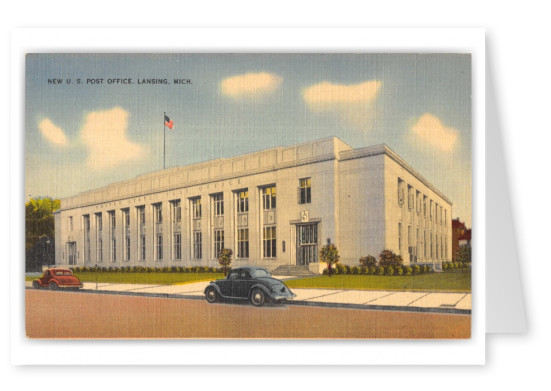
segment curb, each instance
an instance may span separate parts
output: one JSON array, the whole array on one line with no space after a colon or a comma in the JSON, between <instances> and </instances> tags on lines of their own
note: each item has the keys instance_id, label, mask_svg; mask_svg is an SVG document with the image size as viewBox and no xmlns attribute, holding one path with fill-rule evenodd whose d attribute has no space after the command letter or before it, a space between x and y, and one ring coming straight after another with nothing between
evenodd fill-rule
<instances>
[{"instance_id":1,"label":"curb","mask_svg":"<svg viewBox=\"0 0 551 391\"><path fill-rule=\"evenodd\" d=\"M406 312L429 313L454 314L459 315L471 315L472 310L462 309L435 307L417 307L401 306L379 305L370 305L346 303L333 303L309 301L302 300L298 301L291 300L286 302L286 305L307 306L315 307L336 308L358 309L367 310ZM192 300L205 300L204 295L186 295L176 294L154 293L142 292L114 291L81 289L77 291L65 291L71 293L102 294L113 294L127 296L139 296L155 298L187 299ZM24 289L34 289L31 286Z\"/></svg>"}]
</instances>

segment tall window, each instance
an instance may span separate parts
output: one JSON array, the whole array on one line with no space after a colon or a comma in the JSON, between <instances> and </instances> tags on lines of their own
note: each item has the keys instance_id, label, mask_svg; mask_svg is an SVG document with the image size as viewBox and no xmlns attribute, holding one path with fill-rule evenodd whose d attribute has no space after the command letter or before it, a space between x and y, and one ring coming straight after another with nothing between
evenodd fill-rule
<instances>
[{"instance_id":1,"label":"tall window","mask_svg":"<svg viewBox=\"0 0 551 391\"><path fill-rule=\"evenodd\" d=\"M160 224L158 223L162 223L162 204L160 203L154 205L154 209L155 223Z\"/></svg>"},{"instance_id":2,"label":"tall window","mask_svg":"<svg viewBox=\"0 0 551 391\"><path fill-rule=\"evenodd\" d=\"M141 261L145 261L146 257L146 238L145 234L141 234L140 237L140 259Z\"/></svg>"},{"instance_id":3,"label":"tall window","mask_svg":"<svg viewBox=\"0 0 551 391\"><path fill-rule=\"evenodd\" d=\"M126 236L126 244L125 255L125 259L126 261L130 261L130 257L131 245L130 237L128 236Z\"/></svg>"},{"instance_id":4,"label":"tall window","mask_svg":"<svg viewBox=\"0 0 551 391\"><path fill-rule=\"evenodd\" d=\"M236 206L237 213L245 213L249 211L249 200L248 189L245 189L240 191L236 192L237 199L236 200L237 205Z\"/></svg>"},{"instance_id":5,"label":"tall window","mask_svg":"<svg viewBox=\"0 0 551 391\"><path fill-rule=\"evenodd\" d=\"M399 255L401 253L402 241L402 227L401 223L398 223L398 251Z\"/></svg>"},{"instance_id":6,"label":"tall window","mask_svg":"<svg viewBox=\"0 0 551 391\"><path fill-rule=\"evenodd\" d=\"M267 226L263 228L263 258L272 258L276 257L276 226Z\"/></svg>"},{"instance_id":7,"label":"tall window","mask_svg":"<svg viewBox=\"0 0 551 391\"><path fill-rule=\"evenodd\" d=\"M197 219L201 218L202 214L201 205L201 200L199 197L191 200L192 206L192 217L193 219Z\"/></svg>"},{"instance_id":8,"label":"tall window","mask_svg":"<svg viewBox=\"0 0 551 391\"><path fill-rule=\"evenodd\" d=\"M98 263L101 263L103 260L103 242L101 236L98 240Z\"/></svg>"},{"instance_id":9,"label":"tall window","mask_svg":"<svg viewBox=\"0 0 551 391\"><path fill-rule=\"evenodd\" d=\"M180 222L181 220L181 204L180 200L174 200L176 201L172 201L173 211L173 221L176 222Z\"/></svg>"},{"instance_id":10,"label":"tall window","mask_svg":"<svg viewBox=\"0 0 551 391\"><path fill-rule=\"evenodd\" d=\"M109 222L111 231L114 232L114 231L116 227L116 218L115 211L109 211Z\"/></svg>"},{"instance_id":11,"label":"tall window","mask_svg":"<svg viewBox=\"0 0 551 391\"><path fill-rule=\"evenodd\" d=\"M249 256L249 231L248 227L243 229L238 229L237 234L237 247L238 251L237 254L237 258L248 258Z\"/></svg>"},{"instance_id":12,"label":"tall window","mask_svg":"<svg viewBox=\"0 0 551 391\"><path fill-rule=\"evenodd\" d=\"M413 209L414 207L414 200L413 187L409 185L408 186L408 209Z\"/></svg>"},{"instance_id":13,"label":"tall window","mask_svg":"<svg viewBox=\"0 0 551 391\"><path fill-rule=\"evenodd\" d=\"M424 257L426 260L427 256L427 242L426 229L423 234L424 250Z\"/></svg>"},{"instance_id":14,"label":"tall window","mask_svg":"<svg viewBox=\"0 0 551 391\"><path fill-rule=\"evenodd\" d=\"M433 219L433 202L434 201L430 200L429 211L429 217L432 222ZM432 258L432 255L431 256Z\"/></svg>"},{"instance_id":15,"label":"tall window","mask_svg":"<svg viewBox=\"0 0 551 391\"><path fill-rule=\"evenodd\" d=\"M223 216L224 214L224 204L223 193L219 193L212 196L213 204L213 212L214 216Z\"/></svg>"},{"instance_id":16,"label":"tall window","mask_svg":"<svg viewBox=\"0 0 551 391\"><path fill-rule=\"evenodd\" d=\"M68 221L67 227L68 231L73 231L73 218L72 216L68 216L68 218L67 223Z\"/></svg>"},{"instance_id":17,"label":"tall window","mask_svg":"<svg viewBox=\"0 0 551 391\"><path fill-rule=\"evenodd\" d=\"M299 204L304 204L311 203L311 178L303 178L299 180Z\"/></svg>"},{"instance_id":18,"label":"tall window","mask_svg":"<svg viewBox=\"0 0 551 391\"><path fill-rule=\"evenodd\" d=\"M96 223L97 229L98 231L102 231L102 215L101 213L97 213L96 216Z\"/></svg>"},{"instance_id":19,"label":"tall window","mask_svg":"<svg viewBox=\"0 0 551 391\"><path fill-rule=\"evenodd\" d=\"M427 213L427 197L425 196L423 196L423 215L426 219Z\"/></svg>"},{"instance_id":20,"label":"tall window","mask_svg":"<svg viewBox=\"0 0 551 391\"><path fill-rule=\"evenodd\" d=\"M141 226L145 225L146 221L145 208L145 206L141 206L139 207L138 208L138 217L139 225Z\"/></svg>"},{"instance_id":21,"label":"tall window","mask_svg":"<svg viewBox=\"0 0 551 391\"><path fill-rule=\"evenodd\" d=\"M156 260L162 260L163 258L163 238L162 234L157 234L156 237Z\"/></svg>"},{"instance_id":22,"label":"tall window","mask_svg":"<svg viewBox=\"0 0 551 391\"><path fill-rule=\"evenodd\" d=\"M173 253L174 259L179 260L181 260L181 234L179 233L175 233L174 236Z\"/></svg>"},{"instance_id":23,"label":"tall window","mask_svg":"<svg viewBox=\"0 0 551 391\"><path fill-rule=\"evenodd\" d=\"M202 259L202 233L199 231L193 233L193 258L196 259Z\"/></svg>"},{"instance_id":24,"label":"tall window","mask_svg":"<svg viewBox=\"0 0 551 391\"><path fill-rule=\"evenodd\" d=\"M402 179L398 178L398 203L399 205L403 205L404 201L405 183Z\"/></svg>"},{"instance_id":25,"label":"tall window","mask_svg":"<svg viewBox=\"0 0 551 391\"><path fill-rule=\"evenodd\" d=\"M111 260L114 264L116 261L116 239L114 238L112 238L111 242L112 244Z\"/></svg>"},{"instance_id":26,"label":"tall window","mask_svg":"<svg viewBox=\"0 0 551 391\"><path fill-rule=\"evenodd\" d=\"M263 210L268 210L277 208L276 207L276 185L262 188L262 194Z\"/></svg>"},{"instance_id":27,"label":"tall window","mask_svg":"<svg viewBox=\"0 0 551 391\"><path fill-rule=\"evenodd\" d=\"M214 230L214 254L215 258L218 258L220 252L224 247L224 230Z\"/></svg>"},{"instance_id":28,"label":"tall window","mask_svg":"<svg viewBox=\"0 0 551 391\"><path fill-rule=\"evenodd\" d=\"M125 227L129 227L130 225L130 216L129 209L123 209L123 215L124 223Z\"/></svg>"}]
</instances>

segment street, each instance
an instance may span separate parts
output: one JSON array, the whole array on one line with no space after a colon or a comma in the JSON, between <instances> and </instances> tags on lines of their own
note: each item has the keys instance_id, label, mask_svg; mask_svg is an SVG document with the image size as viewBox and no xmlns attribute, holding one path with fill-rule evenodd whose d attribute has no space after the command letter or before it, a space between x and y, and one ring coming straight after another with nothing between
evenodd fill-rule
<instances>
[{"instance_id":1,"label":"street","mask_svg":"<svg viewBox=\"0 0 551 391\"><path fill-rule=\"evenodd\" d=\"M200 338L208 339L219 338L276 338L301 339L346 338L350 339L369 338L429 339L434 338L470 338L471 315L424 313L302 306L298 305L254 307L247 303L222 303L210 304L202 300L196 300L72 292L58 292L26 289L26 335L31 338Z\"/></svg>"}]
</instances>

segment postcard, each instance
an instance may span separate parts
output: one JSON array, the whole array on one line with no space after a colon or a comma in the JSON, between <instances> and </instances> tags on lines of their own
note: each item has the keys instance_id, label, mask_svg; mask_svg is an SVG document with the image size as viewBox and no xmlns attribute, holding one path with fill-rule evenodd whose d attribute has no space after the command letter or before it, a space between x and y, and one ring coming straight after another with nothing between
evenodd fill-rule
<instances>
[{"instance_id":1,"label":"postcard","mask_svg":"<svg viewBox=\"0 0 551 391\"><path fill-rule=\"evenodd\" d=\"M452 341L468 344L473 336L473 303L479 293L471 288L477 277L471 259L478 251L470 233L478 228L473 213L473 55L467 51L402 52L390 49L386 51L312 52L79 52L25 52L24 135L25 253L24 334L28 344L40 340L129 340L226 341L297 341Z\"/></svg>"}]
</instances>

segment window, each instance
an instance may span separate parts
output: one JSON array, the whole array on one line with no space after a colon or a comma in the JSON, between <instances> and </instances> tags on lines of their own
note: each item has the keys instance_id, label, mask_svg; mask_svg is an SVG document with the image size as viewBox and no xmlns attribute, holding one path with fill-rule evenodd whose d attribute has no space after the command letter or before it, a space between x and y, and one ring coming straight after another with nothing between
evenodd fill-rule
<instances>
[{"instance_id":1,"label":"window","mask_svg":"<svg viewBox=\"0 0 551 391\"><path fill-rule=\"evenodd\" d=\"M398 251L399 255L401 253L402 241L402 228L401 223L398 223Z\"/></svg>"},{"instance_id":2,"label":"window","mask_svg":"<svg viewBox=\"0 0 551 391\"><path fill-rule=\"evenodd\" d=\"M444 213L444 226L447 226L447 211L445 208Z\"/></svg>"},{"instance_id":3,"label":"window","mask_svg":"<svg viewBox=\"0 0 551 391\"><path fill-rule=\"evenodd\" d=\"M247 213L249 210L249 202L248 189L245 189L240 191L236 192L237 203L236 207L237 213Z\"/></svg>"},{"instance_id":4,"label":"window","mask_svg":"<svg viewBox=\"0 0 551 391\"><path fill-rule=\"evenodd\" d=\"M143 233L141 236L140 234L140 259L141 261L145 261L146 257L146 237Z\"/></svg>"},{"instance_id":5,"label":"window","mask_svg":"<svg viewBox=\"0 0 551 391\"><path fill-rule=\"evenodd\" d=\"M416 212L419 214L421 212L422 206L422 201L421 194L418 190L416 193Z\"/></svg>"},{"instance_id":6,"label":"window","mask_svg":"<svg viewBox=\"0 0 551 391\"><path fill-rule=\"evenodd\" d=\"M111 262L115 263L116 261L116 240L117 239L113 238L111 240L112 247L111 245Z\"/></svg>"},{"instance_id":7,"label":"window","mask_svg":"<svg viewBox=\"0 0 551 391\"><path fill-rule=\"evenodd\" d=\"M98 231L102 231L102 215L103 214L100 213L96 214L96 223L97 229Z\"/></svg>"},{"instance_id":8,"label":"window","mask_svg":"<svg viewBox=\"0 0 551 391\"><path fill-rule=\"evenodd\" d=\"M238 248L237 257L240 258L248 258L249 256L249 230L250 229L247 228L243 229L238 229L237 234L237 250Z\"/></svg>"},{"instance_id":9,"label":"window","mask_svg":"<svg viewBox=\"0 0 551 391\"><path fill-rule=\"evenodd\" d=\"M103 260L103 243L102 238L99 238L98 241L98 263L101 263Z\"/></svg>"},{"instance_id":10,"label":"window","mask_svg":"<svg viewBox=\"0 0 551 391\"><path fill-rule=\"evenodd\" d=\"M201 205L201 201L200 197L192 199L191 198L192 210L192 218L195 219L200 219L202 216Z\"/></svg>"},{"instance_id":11,"label":"window","mask_svg":"<svg viewBox=\"0 0 551 391\"><path fill-rule=\"evenodd\" d=\"M157 234L156 237L156 260L158 260L159 261L163 259L163 238L162 234Z\"/></svg>"},{"instance_id":12,"label":"window","mask_svg":"<svg viewBox=\"0 0 551 391\"><path fill-rule=\"evenodd\" d=\"M212 196L213 204L213 215L217 217L218 216L223 216L224 214L224 204L223 193L219 193Z\"/></svg>"},{"instance_id":13,"label":"window","mask_svg":"<svg viewBox=\"0 0 551 391\"><path fill-rule=\"evenodd\" d=\"M304 178L299 180L299 204L306 204L311 203L311 178Z\"/></svg>"},{"instance_id":14,"label":"window","mask_svg":"<svg viewBox=\"0 0 551 391\"><path fill-rule=\"evenodd\" d=\"M268 226L263 228L263 258L272 258L276 257L276 226Z\"/></svg>"},{"instance_id":15,"label":"window","mask_svg":"<svg viewBox=\"0 0 551 391\"><path fill-rule=\"evenodd\" d=\"M129 209L124 209L122 210L123 214L123 219L125 227L129 227L130 225L130 216Z\"/></svg>"},{"instance_id":16,"label":"window","mask_svg":"<svg viewBox=\"0 0 551 391\"><path fill-rule=\"evenodd\" d=\"M180 200L174 200L176 201L172 201L173 211L173 221L176 222L180 222L181 220L181 204Z\"/></svg>"},{"instance_id":17,"label":"window","mask_svg":"<svg viewBox=\"0 0 551 391\"><path fill-rule=\"evenodd\" d=\"M91 231L90 230L90 217L89 215L85 215L83 216L84 230L87 232Z\"/></svg>"},{"instance_id":18,"label":"window","mask_svg":"<svg viewBox=\"0 0 551 391\"><path fill-rule=\"evenodd\" d=\"M404 201L404 191L405 183L402 179L398 178L398 203L399 205L403 205Z\"/></svg>"},{"instance_id":19,"label":"window","mask_svg":"<svg viewBox=\"0 0 551 391\"><path fill-rule=\"evenodd\" d=\"M174 259L179 260L181 260L181 234L179 233L175 233L174 236L173 253Z\"/></svg>"},{"instance_id":20,"label":"window","mask_svg":"<svg viewBox=\"0 0 551 391\"><path fill-rule=\"evenodd\" d=\"M161 203L153 205L154 209L155 223L159 224L162 223L162 205Z\"/></svg>"},{"instance_id":21,"label":"window","mask_svg":"<svg viewBox=\"0 0 551 391\"><path fill-rule=\"evenodd\" d=\"M214 254L215 258L218 258L220 252L224 247L224 230L215 230L214 233Z\"/></svg>"},{"instance_id":22,"label":"window","mask_svg":"<svg viewBox=\"0 0 551 391\"><path fill-rule=\"evenodd\" d=\"M427 197L425 196L423 196L423 215L426 219L427 213L426 213L427 211Z\"/></svg>"},{"instance_id":23,"label":"window","mask_svg":"<svg viewBox=\"0 0 551 391\"><path fill-rule=\"evenodd\" d=\"M424 249L424 257L426 260L427 256L427 239L426 230L425 230L423 235Z\"/></svg>"},{"instance_id":24,"label":"window","mask_svg":"<svg viewBox=\"0 0 551 391\"><path fill-rule=\"evenodd\" d=\"M72 216L68 216L67 225L67 227L68 231L73 231L73 218Z\"/></svg>"},{"instance_id":25,"label":"window","mask_svg":"<svg viewBox=\"0 0 551 391\"><path fill-rule=\"evenodd\" d=\"M429 218L432 222L433 218L433 202L434 201L430 200L429 217Z\"/></svg>"},{"instance_id":26,"label":"window","mask_svg":"<svg viewBox=\"0 0 551 391\"><path fill-rule=\"evenodd\" d=\"M408 209L413 209L414 207L414 200L413 187L409 185L408 186Z\"/></svg>"},{"instance_id":27,"label":"window","mask_svg":"<svg viewBox=\"0 0 551 391\"><path fill-rule=\"evenodd\" d=\"M128 235L126 238L125 261L130 261L130 253L131 243L130 238Z\"/></svg>"},{"instance_id":28,"label":"window","mask_svg":"<svg viewBox=\"0 0 551 391\"><path fill-rule=\"evenodd\" d=\"M262 194L263 210L268 210L275 209L276 207L276 189L275 185L271 186L262 188Z\"/></svg>"},{"instance_id":29,"label":"window","mask_svg":"<svg viewBox=\"0 0 551 391\"><path fill-rule=\"evenodd\" d=\"M193 258L196 259L201 259L202 257L202 234L199 230L199 232L194 232L193 235Z\"/></svg>"},{"instance_id":30,"label":"window","mask_svg":"<svg viewBox=\"0 0 551 391\"><path fill-rule=\"evenodd\" d=\"M139 207L138 208L138 217L139 225L141 226L145 225L146 221L145 208L145 206L141 206Z\"/></svg>"}]
</instances>

